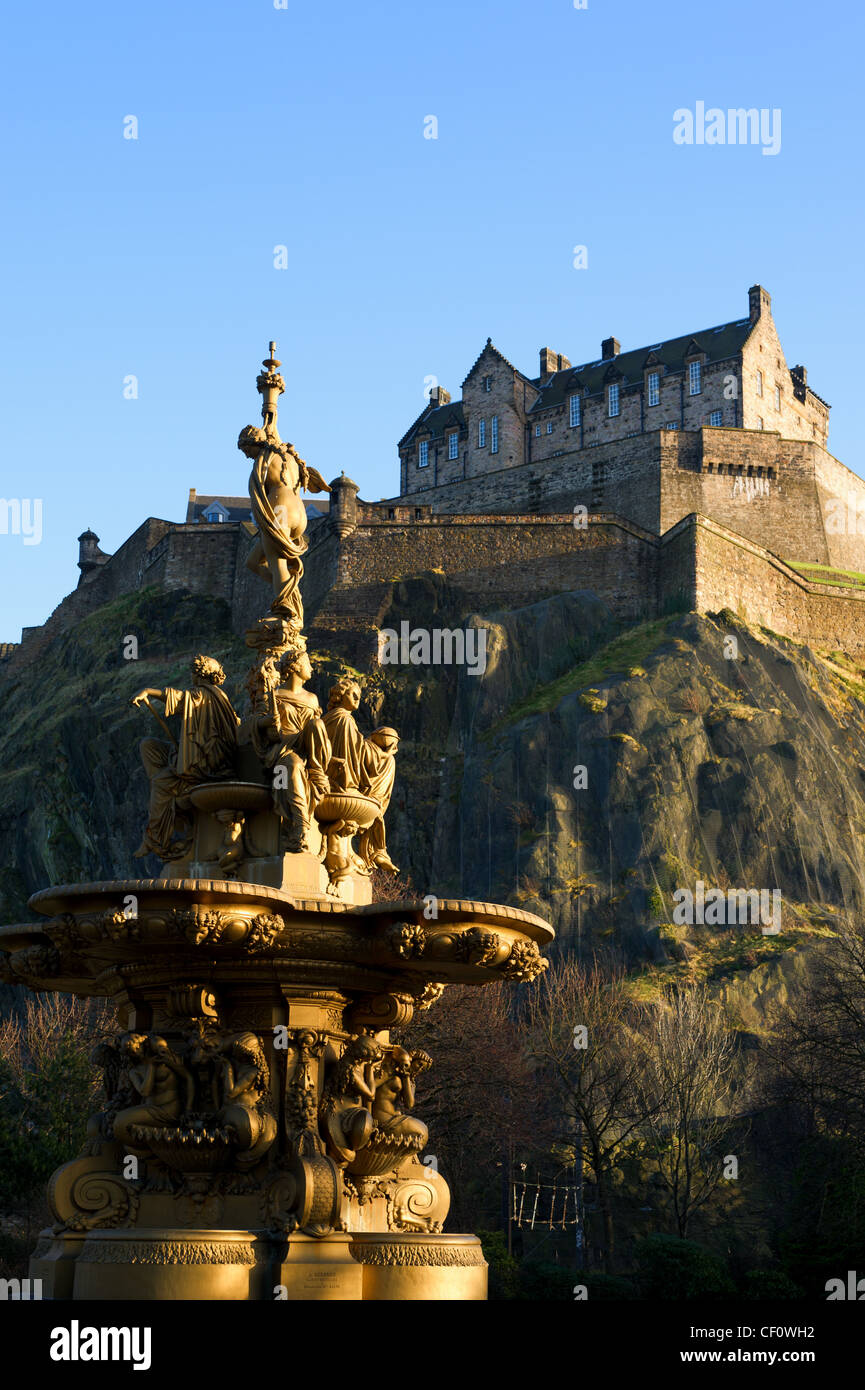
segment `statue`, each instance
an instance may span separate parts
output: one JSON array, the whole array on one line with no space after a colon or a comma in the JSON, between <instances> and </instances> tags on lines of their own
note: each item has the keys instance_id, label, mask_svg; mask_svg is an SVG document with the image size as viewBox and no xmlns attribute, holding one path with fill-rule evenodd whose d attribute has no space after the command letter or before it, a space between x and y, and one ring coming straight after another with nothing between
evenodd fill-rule
<instances>
[{"instance_id":1,"label":"statue","mask_svg":"<svg viewBox=\"0 0 865 1390\"><path fill-rule=\"evenodd\" d=\"M395 874L399 874L399 869L392 861L387 851L384 818L390 802L395 776L395 759L400 735L392 728L383 725L365 739L365 792L379 803L380 811L372 825L362 830L358 840L360 857L368 868L379 867Z\"/></svg>"},{"instance_id":2,"label":"statue","mask_svg":"<svg viewBox=\"0 0 865 1390\"><path fill-rule=\"evenodd\" d=\"M382 727L366 738L361 733L353 716L359 706L361 694L360 686L352 677L344 676L337 681L330 691L328 710L324 717L332 751L328 774L332 791L357 791L377 802L380 808L378 815L371 825L361 831L359 839L359 859L366 870L376 866L398 873L387 852L384 819L389 804L395 777L395 757L399 736L393 728Z\"/></svg>"},{"instance_id":3,"label":"statue","mask_svg":"<svg viewBox=\"0 0 865 1390\"><path fill-rule=\"evenodd\" d=\"M216 1121L234 1131L238 1144L236 1159L239 1168L249 1168L255 1165L271 1145L276 1134L276 1122L267 1105L269 1082L269 1069L260 1042L254 1033L245 1032L228 1039L220 1046L216 1087L219 1104Z\"/></svg>"},{"instance_id":4,"label":"statue","mask_svg":"<svg viewBox=\"0 0 865 1390\"><path fill-rule=\"evenodd\" d=\"M189 846L189 822L182 807L183 796L191 787L203 781L229 778L234 770L237 727L240 721L229 699L220 688L225 680L225 673L219 661L198 654L191 663L192 690L144 688L131 698L130 704L136 708L146 705L166 730L171 742L147 737L140 743L140 755L150 781L150 812L142 843L134 856L139 859L152 852L167 860L183 857ZM166 716L180 713L180 735L179 741L149 703L152 698L163 702Z\"/></svg>"},{"instance_id":5,"label":"statue","mask_svg":"<svg viewBox=\"0 0 865 1390\"><path fill-rule=\"evenodd\" d=\"M360 1035L350 1040L337 1064L325 1094L322 1109L322 1127L326 1134L330 1149L339 1163L352 1163L358 1150L368 1143L374 1128L371 1108L375 1099L375 1070L382 1057L382 1048L372 1037Z\"/></svg>"},{"instance_id":6,"label":"statue","mask_svg":"<svg viewBox=\"0 0 865 1390\"><path fill-rule=\"evenodd\" d=\"M382 1135L406 1141L419 1152L427 1142L428 1130L423 1122L405 1113L415 1105L414 1076L431 1065L431 1058L422 1051L411 1053L399 1046L392 1046L385 1057L376 1086L372 1112L376 1125L376 1139Z\"/></svg>"},{"instance_id":7,"label":"statue","mask_svg":"<svg viewBox=\"0 0 865 1390\"><path fill-rule=\"evenodd\" d=\"M141 1098L140 1103L121 1110L115 1115L113 1125L114 1138L131 1153L144 1157L149 1156L149 1149L141 1146L135 1126L164 1127L176 1125L184 1111L192 1108L194 1096L194 1078L180 1059L172 1052L164 1038L156 1035L130 1034L124 1041L123 1048L128 1064L127 1076L130 1084Z\"/></svg>"},{"instance_id":8,"label":"statue","mask_svg":"<svg viewBox=\"0 0 865 1390\"><path fill-rule=\"evenodd\" d=\"M312 835L314 808L319 799L331 791L327 770L331 756L330 743L317 698L302 687L313 673L303 639L288 649L279 662L280 684L271 691L272 711L255 717L252 730L253 745L264 766L273 772L273 797L278 813L288 826L287 852L317 851L317 846Z\"/></svg>"},{"instance_id":9,"label":"statue","mask_svg":"<svg viewBox=\"0 0 865 1390\"><path fill-rule=\"evenodd\" d=\"M288 617L297 632L303 629L303 611L299 585L303 570L301 558L307 547L305 535L307 520L301 489L316 493L331 491L320 474L303 460L291 444L281 441L277 428L276 398L284 392L284 381L275 369L281 364L273 355L276 344L270 343L271 356L262 363L266 370L258 375L257 386L263 397L262 411L263 427L246 426L240 433L237 447L254 463L248 483L253 518L258 529L258 537L247 560L248 567L259 576L270 580L273 591L271 612Z\"/></svg>"}]
</instances>

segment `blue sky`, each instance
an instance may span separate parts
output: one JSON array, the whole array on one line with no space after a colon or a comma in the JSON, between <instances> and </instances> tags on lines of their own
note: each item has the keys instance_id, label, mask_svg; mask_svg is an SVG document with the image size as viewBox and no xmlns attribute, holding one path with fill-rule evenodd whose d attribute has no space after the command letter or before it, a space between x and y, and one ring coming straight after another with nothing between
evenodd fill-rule
<instances>
[{"instance_id":1,"label":"blue sky","mask_svg":"<svg viewBox=\"0 0 865 1390\"><path fill-rule=\"evenodd\" d=\"M188 491L243 493L249 466L234 446L241 426L259 420L254 376L273 336L287 384L279 428L328 479L345 469L371 501L398 490L396 441L423 407L424 378L434 375L455 394L487 336L529 375L546 345L579 362L597 357L601 338L614 334L626 348L745 316L749 284L768 287L788 362L804 362L814 389L831 403L830 449L858 473L864 468L857 395L862 307L862 10L850 4L736 0L720 5L557 0L443 0L435 4L274 2L22 5L5 9L1 245L4 287L0 385L3 497L42 500L42 542L0 534L1 640L18 640L21 626L40 623L77 581L77 534L90 525L112 552L147 515L183 520ZM782 146L774 157L753 146L677 146L672 139L674 110L706 106L781 109ZM572 267L574 245L588 247L588 269ZM127 115L138 117L138 140L122 138ZM274 269L274 246L288 247L288 269ZM138 399L123 399L127 376L138 377ZM423 138L427 115L438 118L438 139Z\"/></svg>"}]
</instances>

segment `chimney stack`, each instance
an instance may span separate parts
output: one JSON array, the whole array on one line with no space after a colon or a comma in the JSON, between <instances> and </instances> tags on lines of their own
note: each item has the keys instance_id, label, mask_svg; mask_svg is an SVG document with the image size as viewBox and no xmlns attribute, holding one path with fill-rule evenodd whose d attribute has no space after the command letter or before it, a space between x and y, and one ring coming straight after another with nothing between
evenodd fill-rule
<instances>
[{"instance_id":1,"label":"chimney stack","mask_svg":"<svg viewBox=\"0 0 865 1390\"><path fill-rule=\"evenodd\" d=\"M749 317L753 324L765 313L771 316L771 296L760 284L749 287Z\"/></svg>"},{"instance_id":2,"label":"chimney stack","mask_svg":"<svg viewBox=\"0 0 865 1390\"><path fill-rule=\"evenodd\" d=\"M451 395L445 388L439 385L432 388L429 394L429 403L431 407L436 408L445 405L451 401Z\"/></svg>"},{"instance_id":3,"label":"chimney stack","mask_svg":"<svg viewBox=\"0 0 865 1390\"><path fill-rule=\"evenodd\" d=\"M557 371L565 370L571 366L570 361L563 354L557 353L547 347L540 349L539 358L540 378L542 382L546 380Z\"/></svg>"},{"instance_id":4,"label":"chimney stack","mask_svg":"<svg viewBox=\"0 0 865 1390\"><path fill-rule=\"evenodd\" d=\"M807 370L802 364L791 367L790 372L793 384L794 396L799 400L804 402L806 398L807 386Z\"/></svg>"},{"instance_id":5,"label":"chimney stack","mask_svg":"<svg viewBox=\"0 0 865 1390\"><path fill-rule=\"evenodd\" d=\"M601 347L603 360L610 360L617 356L621 350L619 341L613 336L602 341Z\"/></svg>"}]
</instances>

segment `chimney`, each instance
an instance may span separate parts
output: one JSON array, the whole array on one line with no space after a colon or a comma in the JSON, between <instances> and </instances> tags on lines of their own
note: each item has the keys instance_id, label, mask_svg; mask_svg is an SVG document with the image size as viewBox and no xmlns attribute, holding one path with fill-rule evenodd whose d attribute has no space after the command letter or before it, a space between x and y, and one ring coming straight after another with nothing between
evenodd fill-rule
<instances>
[{"instance_id":1,"label":"chimney","mask_svg":"<svg viewBox=\"0 0 865 1390\"><path fill-rule=\"evenodd\" d=\"M540 349L539 356L540 379L544 381L557 371L565 370L571 366L570 361L563 354L557 353L547 347Z\"/></svg>"},{"instance_id":2,"label":"chimney","mask_svg":"<svg viewBox=\"0 0 865 1390\"><path fill-rule=\"evenodd\" d=\"M429 394L429 403L432 408L436 408L445 405L451 401L451 395L445 388L439 385L432 388Z\"/></svg>"},{"instance_id":3,"label":"chimney","mask_svg":"<svg viewBox=\"0 0 865 1390\"><path fill-rule=\"evenodd\" d=\"M769 316L771 315L771 296L760 284L749 287L749 316L752 323L756 322L764 312Z\"/></svg>"},{"instance_id":4,"label":"chimney","mask_svg":"<svg viewBox=\"0 0 865 1390\"><path fill-rule=\"evenodd\" d=\"M619 341L612 336L602 341L601 347L603 360L610 360L617 356L621 350Z\"/></svg>"},{"instance_id":5,"label":"chimney","mask_svg":"<svg viewBox=\"0 0 865 1390\"><path fill-rule=\"evenodd\" d=\"M807 389L807 369L802 365L796 365L790 369L790 372L793 384L794 396L801 401L805 402Z\"/></svg>"}]
</instances>

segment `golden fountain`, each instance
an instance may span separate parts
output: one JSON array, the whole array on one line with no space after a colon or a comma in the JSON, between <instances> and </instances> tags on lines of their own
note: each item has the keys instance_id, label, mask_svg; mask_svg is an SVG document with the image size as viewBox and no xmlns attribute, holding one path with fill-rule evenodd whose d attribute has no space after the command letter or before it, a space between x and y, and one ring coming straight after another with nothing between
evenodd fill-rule
<instances>
[{"instance_id":1,"label":"golden fountain","mask_svg":"<svg viewBox=\"0 0 865 1390\"><path fill-rule=\"evenodd\" d=\"M271 608L246 635L255 657L247 682L249 710L241 720L224 692L222 666L207 655L193 657L189 689L142 689L131 702L153 714L169 738L145 738L140 752L150 783L149 816L138 858L154 853L164 864L159 877L67 885L37 892L29 902L46 922L0 928L3 976L33 989L112 998L119 1030L94 1053L104 1073L105 1107L90 1119L84 1152L53 1174L48 1192L56 1223L40 1237L29 1271L52 1299L195 1299L238 1300L485 1299L487 1270L477 1236L442 1233L450 1198L444 1177L422 1159L429 1133L413 1109L416 1083L431 1058L391 1042L389 1030L434 1004L448 984L532 980L546 965L540 950L554 934L540 918L506 906L446 899L371 902L371 868L395 869L387 853L384 822L394 780L398 734L387 726L362 735L355 720L361 689L347 676L335 682L324 715L311 691L300 588L307 517L300 490L328 491L321 477L277 433L277 400L284 387L273 343L256 382L262 397L262 426L244 428L237 443L253 465L248 489L258 534L248 564L273 586Z\"/></svg>"}]
</instances>

